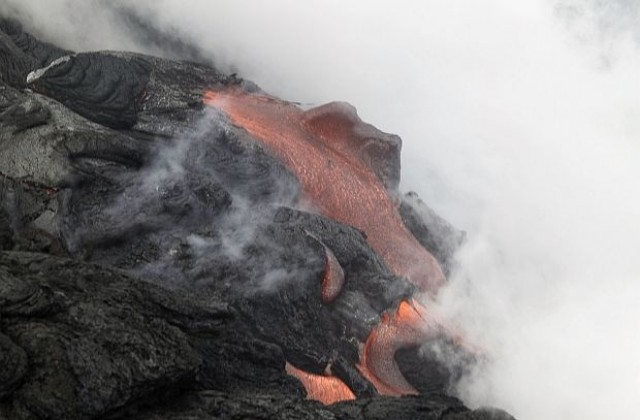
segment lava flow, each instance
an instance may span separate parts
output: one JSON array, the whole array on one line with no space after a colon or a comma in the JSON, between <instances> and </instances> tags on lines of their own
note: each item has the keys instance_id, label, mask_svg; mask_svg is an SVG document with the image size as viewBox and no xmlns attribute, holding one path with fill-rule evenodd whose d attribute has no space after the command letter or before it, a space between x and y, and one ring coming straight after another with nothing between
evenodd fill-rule
<instances>
[{"instance_id":1,"label":"lava flow","mask_svg":"<svg viewBox=\"0 0 640 420\"><path fill-rule=\"evenodd\" d=\"M295 377L303 383L307 392L307 398L319 401L326 405L342 401L355 400L355 395L346 384L339 379L333 376L315 375L299 369L288 363L286 363L285 369L288 374Z\"/></svg>"},{"instance_id":2,"label":"lava flow","mask_svg":"<svg viewBox=\"0 0 640 420\"><path fill-rule=\"evenodd\" d=\"M441 267L432 255L423 248L404 225L393 199L385 185L385 155L399 140L383 133L360 120L352 107L341 103L333 103L305 111L294 104L267 96L251 94L235 87L219 91L210 91L205 94L205 103L225 113L232 123L242 128L259 141L294 173L302 185L303 199L319 213L357 228L365 233L369 244L382 258L394 274L405 277L422 291L433 296L443 284L445 280ZM385 314L382 321L371 333L364 346L359 367L363 375L384 395L399 395L416 393L415 389L404 379L394 359L395 352L399 349L419 344L441 330L417 303L402 302L393 317ZM287 372L296 377L304 384L310 398L327 403L353 398L353 394L345 384L335 377L310 374L287 364ZM325 248L326 254L325 274L322 287L322 301L329 304L337 297L344 283L344 274L338 262L329 249Z\"/></svg>"},{"instance_id":3,"label":"lava flow","mask_svg":"<svg viewBox=\"0 0 640 420\"><path fill-rule=\"evenodd\" d=\"M468 344L458 332L432 311L428 310L416 301L401 301L396 311L391 315L385 312L380 323L373 329L366 342L362 351L359 367L361 372L375 387L379 394L383 395L396 396L412 394L418 394L414 387L409 384L403 376L395 359L395 353L400 349L415 347L431 339L441 336L446 337L470 355L476 356L482 354L478 349Z\"/></svg>"},{"instance_id":4,"label":"lava flow","mask_svg":"<svg viewBox=\"0 0 640 420\"><path fill-rule=\"evenodd\" d=\"M234 124L242 128L261 142L295 174L302 186L304 197L319 213L359 229L366 233L368 242L395 274L407 278L424 292L435 294L445 280L441 267L432 255L423 248L404 225L392 198L372 166L379 156L372 153L373 148L380 154L380 145L388 141L390 136L376 130L359 119L352 107L341 103L332 103L306 111L291 103L266 96L248 93L236 87L218 91L210 91L205 94L205 103L225 113Z\"/></svg>"}]
</instances>

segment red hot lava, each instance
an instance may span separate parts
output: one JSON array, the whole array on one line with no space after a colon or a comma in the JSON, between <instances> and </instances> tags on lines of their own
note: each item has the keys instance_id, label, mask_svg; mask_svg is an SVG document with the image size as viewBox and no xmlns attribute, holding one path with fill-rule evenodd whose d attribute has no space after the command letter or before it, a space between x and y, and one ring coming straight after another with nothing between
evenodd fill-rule
<instances>
[{"instance_id":1,"label":"red hot lava","mask_svg":"<svg viewBox=\"0 0 640 420\"><path fill-rule=\"evenodd\" d=\"M355 396L351 389L339 379L334 376L324 375L317 375L309 373L297 368L287 362L285 368L288 374L295 377L303 383L307 392L307 398L319 401L326 405L342 401L354 400Z\"/></svg>"},{"instance_id":2,"label":"red hot lava","mask_svg":"<svg viewBox=\"0 0 640 420\"><path fill-rule=\"evenodd\" d=\"M445 278L440 266L433 256L422 247L404 225L393 199L371 166L371 157L366 150L377 140L386 141L385 135L360 120L351 106L339 103L332 103L306 111L293 104L270 97L248 93L238 88L229 88L222 91L210 91L205 94L205 103L224 112L234 124L244 129L261 142L296 175L302 186L305 200L315 207L319 213L364 231L371 246L383 259L389 268L397 275L406 277L423 291L434 294L444 282Z\"/></svg>"},{"instance_id":3,"label":"red hot lava","mask_svg":"<svg viewBox=\"0 0 640 420\"><path fill-rule=\"evenodd\" d=\"M397 309L392 315L385 313L379 325L374 328L367 340L361 353L361 358L359 368L361 372L376 388L381 395L396 396L419 393L406 380L400 371L394 357L395 353L400 349L414 347L430 339L443 335L453 340L456 344L470 352L476 352L467 345L459 334L451 328L436 313L431 312L414 300L401 302Z\"/></svg>"},{"instance_id":4,"label":"red hot lava","mask_svg":"<svg viewBox=\"0 0 640 420\"><path fill-rule=\"evenodd\" d=\"M338 261L333 253L329 248L325 247L325 259L326 257L324 274L322 286L322 302L326 304L332 303L338 296L341 291L345 281L344 272Z\"/></svg>"},{"instance_id":5,"label":"red hot lava","mask_svg":"<svg viewBox=\"0 0 640 420\"><path fill-rule=\"evenodd\" d=\"M259 141L294 173L302 186L304 200L319 213L357 228L366 233L368 242L396 275L405 277L422 291L434 295L446 280L440 266L433 256L422 247L404 225L392 196L375 170L376 159L390 137L360 120L352 107L341 103L332 103L305 111L294 104L271 97L248 93L236 87L205 93L205 103L225 113L232 123L242 128ZM419 344L436 333L443 330L435 320L426 316L426 310L415 303L402 302L393 315L385 314L382 321L371 333L364 346L359 368L382 395L399 395L416 393L415 389L404 379L393 357L398 349ZM336 377L310 374L287 364L287 372L296 377L304 384L310 398L327 403L355 398L350 389ZM329 304L338 296L344 282L344 273L332 252L326 248L326 260L322 291L322 301Z\"/></svg>"}]
</instances>

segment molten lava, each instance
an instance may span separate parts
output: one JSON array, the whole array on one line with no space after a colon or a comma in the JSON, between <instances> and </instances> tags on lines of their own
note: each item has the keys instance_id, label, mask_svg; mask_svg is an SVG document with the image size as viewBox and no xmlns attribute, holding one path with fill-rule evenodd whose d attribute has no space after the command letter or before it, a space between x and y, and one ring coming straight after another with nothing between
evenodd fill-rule
<instances>
[{"instance_id":1,"label":"molten lava","mask_svg":"<svg viewBox=\"0 0 640 420\"><path fill-rule=\"evenodd\" d=\"M467 347L460 336L435 314L430 312L416 301L410 301L402 301L393 315L384 314L379 325L374 328L368 338L362 351L359 368L361 372L374 386L381 395L396 396L419 393L406 380L402 374L395 360L395 353L400 349L418 346L428 340L443 334L462 347Z\"/></svg>"},{"instance_id":2,"label":"molten lava","mask_svg":"<svg viewBox=\"0 0 640 420\"><path fill-rule=\"evenodd\" d=\"M306 372L295 367L287 362L285 368L287 373L297 378L304 386L307 392L307 398L319 401L326 405L342 401L354 400L355 396L348 386L339 379L333 376L329 376L317 375Z\"/></svg>"},{"instance_id":3,"label":"molten lava","mask_svg":"<svg viewBox=\"0 0 640 420\"><path fill-rule=\"evenodd\" d=\"M379 325L373 329L367 340L363 349L359 368L363 374L376 388L381 395L394 395L417 394L416 390L405 380L394 358L396 351L401 348L415 345L421 342L420 338L427 338L422 325L425 321L416 307L403 300L397 310L392 316L387 313L384 314Z\"/></svg>"},{"instance_id":4,"label":"molten lava","mask_svg":"<svg viewBox=\"0 0 640 420\"><path fill-rule=\"evenodd\" d=\"M366 233L369 244L383 259L389 268L397 275L406 277L423 291L434 294L444 282L445 278L440 266L433 256L423 248L405 226L393 200L380 178L372 168L372 164L378 157L371 154L372 144L384 144L387 136L359 120L353 109L345 104L333 103L306 111L293 104L270 97L248 93L236 87L219 91L210 91L205 94L205 103L225 113L234 124L244 129L261 142L296 175L302 186L304 197L319 213L359 229Z\"/></svg>"},{"instance_id":5,"label":"molten lava","mask_svg":"<svg viewBox=\"0 0 640 420\"><path fill-rule=\"evenodd\" d=\"M339 295L343 287L345 279L343 270L332 251L329 248L325 247L325 268L322 286L322 302L326 304L332 303Z\"/></svg>"}]
</instances>

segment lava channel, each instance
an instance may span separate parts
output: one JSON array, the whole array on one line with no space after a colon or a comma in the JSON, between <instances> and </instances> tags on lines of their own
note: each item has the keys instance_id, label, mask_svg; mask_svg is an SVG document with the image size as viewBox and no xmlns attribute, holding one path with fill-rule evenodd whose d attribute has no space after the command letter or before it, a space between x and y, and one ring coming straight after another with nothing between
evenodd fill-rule
<instances>
[{"instance_id":1,"label":"lava channel","mask_svg":"<svg viewBox=\"0 0 640 420\"><path fill-rule=\"evenodd\" d=\"M368 153L371 144L383 144L390 137L361 121L351 106L341 103L332 103L305 111L294 104L267 96L247 93L236 86L219 91L210 91L205 94L204 102L226 114L233 124L246 130L250 135L258 140L293 172L301 183L304 200L319 213L362 230L366 234L368 243L382 258L394 274L405 277L423 291L432 295L444 284L445 278L440 265L430 253L426 251L404 225L393 199L372 166L373 158Z\"/></svg>"}]
</instances>

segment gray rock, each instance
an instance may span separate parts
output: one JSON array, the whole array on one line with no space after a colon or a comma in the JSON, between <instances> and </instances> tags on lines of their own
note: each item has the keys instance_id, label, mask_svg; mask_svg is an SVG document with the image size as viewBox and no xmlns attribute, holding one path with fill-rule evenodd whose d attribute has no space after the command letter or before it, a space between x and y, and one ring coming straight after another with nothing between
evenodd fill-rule
<instances>
[{"instance_id":1,"label":"gray rock","mask_svg":"<svg viewBox=\"0 0 640 420\"><path fill-rule=\"evenodd\" d=\"M224 393L212 391L204 391L187 395L177 400L175 405L160 405L141 413L132 415L132 420L170 420L189 419L193 420L226 419L244 419L319 420L501 420L513 420L512 417L502 411L489 409L471 410L466 408L457 400L444 396L364 399L341 403L326 407L312 401L296 399L266 393L242 395Z\"/></svg>"},{"instance_id":2,"label":"gray rock","mask_svg":"<svg viewBox=\"0 0 640 420\"><path fill-rule=\"evenodd\" d=\"M25 351L19 347L8 337L0 333L0 401L10 396L15 389L20 383L27 370L27 357Z\"/></svg>"},{"instance_id":3,"label":"gray rock","mask_svg":"<svg viewBox=\"0 0 640 420\"><path fill-rule=\"evenodd\" d=\"M465 238L465 233L457 229L447 221L441 217L432 209L414 192L410 192L403 196L399 209L400 214L406 226L413 234L423 247L429 251L438 261L447 275L450 274L455 265L454 258L455 252L463 245Z\"/></svg>"},{"instance_id":4,"label":"gray rock","mask_svg":"<svg viewBox=\"0 0 640 420\"><path fill-rule=\"evenodd\" d=\"M21 88L25 86L28 73L37 66L35 59L26 54L16 46L10 36L0 30L0 81Z\"/></svg>"},{"instance_id":5,"label":"gray rock","mask_svg":"<svg viewBox=\"0 0 640 420\"><path fill-rule=\"evenodd\" d=\"M13 230L11 225L11 221L10 217L8 213L4 208L0 207L0 251L5 250L10 250L13 246Z\"/></svg>"},{"instance_id":6,"label":"gray rock","mask_svg":"<svg viewBox=\"0 0 640 420\"><path fill-rule=\"evenodd\" d=\"M49 43L40 41L30 34L24 31L21 23L14 19L0 18L0 31L4 32L11 40L15 46L27 56L32 59L35 67L45 67L55 60L63 56L71 54L70 52L57 47Z\"/></svg>"},{"instance_id":7,"label":"gray rock","mask_svg":"<svg viewBox=\"0 0 640 420\"><path fill-rule=\"evenodd\" d=\"M121 274L91 266L34 254L0 254L1 279L3 286L0 291L2 331L28 354L29 364L28 373L10 401L6 403L8 412L14 413L15 418L34 418L51 415L56 418L87 418L105 414L119 407L163 389L170 385L178 387L194 380L199 361L197 354L190 346L186 335L148 302L142 288Z\"/></svg>"},{"instance_id":8,"label":"gray rock","mask_svg":"<svg viewBox=\"0 0 640 420\"><path fill-rule=\"evenodd\" d=\"M55 101L40 95L20 92L6 85L0 84L0 109L5 109L0 115L0 173L15 180L26 181L46 187L57 188L72 184L80 171L92 171L96 166L113 165L128 167L139 166L147 149L147 145L86 120Z\"/></svg>"}]
</instances>

